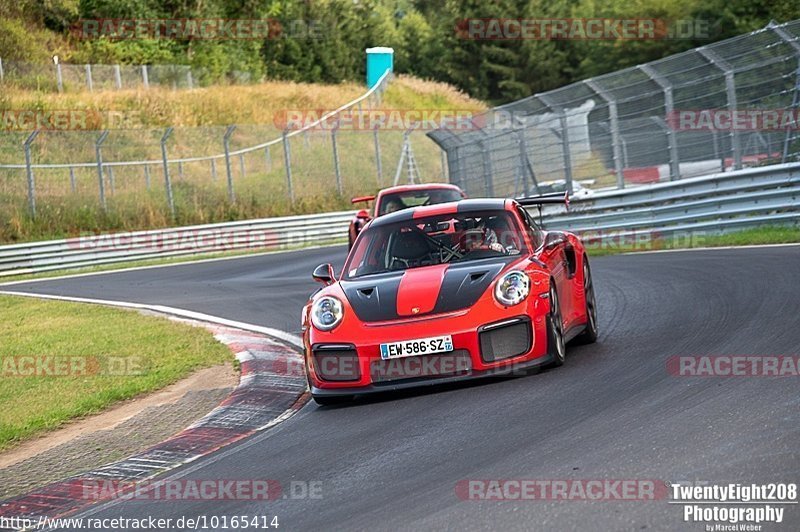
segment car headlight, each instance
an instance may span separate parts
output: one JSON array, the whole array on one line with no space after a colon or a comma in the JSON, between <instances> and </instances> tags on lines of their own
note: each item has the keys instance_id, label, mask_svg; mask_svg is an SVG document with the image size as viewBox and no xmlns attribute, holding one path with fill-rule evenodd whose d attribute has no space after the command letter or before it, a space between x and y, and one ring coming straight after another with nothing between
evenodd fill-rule
<instances>
[{"instance_id":1,"label":"car headlight","mask_svg":"<svg viewBox=\"0 0 800 532\"><path fill-rule=\"evenodd\" d=\"M340 300L334 297L328 296L324 296L314 302L311 309L311 319L314 326L321 331L329 331L339 325L343 317L344 311L343 306Z\"/></svg>"},{"instance_id":2,"label":"car headlight","mask_svg":"<svg viewBox=\"0 0 800 532\"><path fill-rule=\"evenodd\" d=\"M505 306L512 306L521 302L529 295L530 289L530 279L527 274L521 271L511 271L502 276L496 284L494 292L495 298L499 303Z\"/></svg>"}]
</instances>

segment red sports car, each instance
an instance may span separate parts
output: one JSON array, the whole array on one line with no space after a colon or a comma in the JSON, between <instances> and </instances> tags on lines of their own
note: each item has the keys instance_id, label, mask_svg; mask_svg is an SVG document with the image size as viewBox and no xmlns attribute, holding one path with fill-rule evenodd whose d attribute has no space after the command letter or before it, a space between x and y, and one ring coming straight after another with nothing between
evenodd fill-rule
<instances>
[{"instance_id":1,"label":"red sports car","mask_svg":"<svg viewBox=\"0 0 800 532\"><path fill-rule=\"evenodd\" d=\"M353 245L356 238L365 225L374 218L410 207L437 204L456 201L466 197L463 191L457 186L448 184L417 184L391 187L380 191L377 196L366 196L356 197L351 200L353 204L374 201L373 211L371 215L368 209L361 209L350 223L349 232L349 248Z\"/></svg>"},{"instance_id":2,"label":"red sports car","mask_svg":"<svg viewBox=\"0 0 800 532\"><path fill-rule=\"evenodd\" d=\"M331 404L356 395L520 371L547 364L563 365L567 341L595 342L597 335L596 305L587 254L579 238L567 232L544 231L521 205L527 200L476 199L408 209L375 219L357 238L338 281L330 264L319 265L312 276L326 286L313 295L301 314L307 374L313 398L320 404ZM529 204L550 203L554 201L530 199Z\"/></svg>"}]
</instances>

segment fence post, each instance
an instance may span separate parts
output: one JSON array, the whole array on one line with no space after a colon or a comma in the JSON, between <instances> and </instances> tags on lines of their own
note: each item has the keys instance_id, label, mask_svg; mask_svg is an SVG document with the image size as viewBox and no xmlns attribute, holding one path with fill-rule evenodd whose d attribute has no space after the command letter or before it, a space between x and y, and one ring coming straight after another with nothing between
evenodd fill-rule
<instances>
[{"instance_id":1,"label":"fence post","mask_svg":"<svg viewBox=\"0 0 800 532\"><path fill-rule=\"evenodd\" d=\"M287 188L289 199L292 204L294 201L294 196L291 166L291 155L288 134L288 130L284 130L282 138L283 140L284 161L287 180Z\"/></svg>"},{"instance_id":2,"label":"fence post","mask_svg":"<svg viewBox=\"0 0 800 532\"><path fill-rule=\"evenodd\" d=\"M107 210L107 206L105 190L105 183L103 170L102 149L102 145L108 136L110 131L105 130L99 136L95 144L95 148L97 169L99 192L101 205L103 210Z\"/></svg>"},{"instance_id":3,"label":"fence post","mask_svg":"<svg viewBox=\"0 0 800 532\"><path fill-rule=\"evenodd\" d=\"M482 155L484 179L484 190L487 197L494 197L493 174L491 156L486 144L486 140L481 140L479 143Z\"/></svg>"},{"instance_id":4,"label":"fence post","mask_svg":"<svg viewBox=\"0 0 800 532\"><path fill-rule=\"evenodd\" d=\"M216 159L212 158L211 161L211 173L212 181L216 181L217 177L217 174Z\"/></svg>"},{"instance_id":5,"label":"fence post","mask_svg":"<svg viewBox=\"0 0 800 532\"><path fill-rule=\"evenodd\" d=\"M244 155L243 153L239 154L240 172L242 178L246 178L246 173Z\"/></svg>"},{"instance_id":6,"label":"fence post","mask_svg":"<svg viewBox=\"0 0 800 532\"><path fill-rule=\"evenodd\" d=\"M115 195L115 179L113 169L113 167L109 165L106 170L106 172L108 176L110 187L110 191L112 195Z\"/></svg>"},{"instance_id":7,"label":"fence post","mask_svg":"<svg viewBox=\"0 0 800 532\"><path fill-rule=\"evenodd\" d=\"M0 82L3 82L4 80L4 70L3 65L2 58L0 58Z\"/></svg>"},{"instance_id":8,"label":"fence post","mask_svg":"<svg viewBox=\"0 0 800 532\"><path fill-rule=\"evenodd\" d=\"M337 124L332 128L331 133L333 156L335 175L337 190L338 194L342 196L343 190L342 178L340 171L340 165L337 141L338 125L338 121Z\"/></svg>"},{"instance_id":9,"label":"fence post","mask_svg":"<svg viewBox=\"0 0 800 532\"><path fill-rule=\"evenodd\" d=\"M93 92L93 85L92 72L91 65L86 63L85 68L85 74L87 87L90 92Z\"/></svg>"},{"instance_id":10,"label":"fence post","mask_svg":"<svg viewBox=\"0 0 800 532\"><path fill-rule=\"evenodd\" d=\"M30 147L33 142L39 134L39 130L37 129L30 134L24 142L23 146L25 155L26 173L27 178L28 196L29 208L32 218L36 218L35 181L32 166Z\"/></svg>"},{"instance_id":11,"label":"fence post","mask_svg":"<svg viewBox=\"0 0 800 532\"><path fill-rule=\"evenodd\" d=\"M373 128L375 156L376 158L377 182L378 186L380 187L383 180L383 176L381 155L381 151L379 137L379 126L377 125Z\"/></svg>"},{"instance_id":12,"label":"fence post","mask_svg":"<svg viewBox=\"0 0 800 532\"><path fill-rule=\"evenodd\" d=\"M269 145L265 148L265 158L266 172L270 172L272 168L271 154Z\"/></svg>"},{"instance_id":13,"label":"fence post","mask_svg":"<svg viewBox=\"0 0 800 532\"><path fill-rule=\"evenodd\" d=\"M236 129L236 125L230 125L227 129L223 137L223 141L225 156L227 179L228 193L229 199L231 203L235 202L235 198L230 157L230 138L235 130Z\"/></svg>"},{"instance_id":14,"label":"fence post","mask_svg":"<svg viewBox=\"0 0 800 532\"><path fill-rule=\"evenodd\" d=\"M178 174L180 179L183 179L184 177L184 170L183 161L178 161Z\"/></svg>"},{"instance_id":15,"label":"fence post","mask_svg":"<svg viewBox=\"0 0 800 532\"><path fill-rule=\"evenodd\" d=\"M74 171L74 169L71 165L69 168L71 193L75 193L76 191L76 181Z\"/></svg>"},{"instance_id":16,"label":"fence post","mask_svg":"<svg viewBox=\"0 0 800 532\"><path fill-rule=\"evenodd\" d=\"M122 89L121 70L120 65L115 63L114 67L114 71L115 83L116 87L118 90Z\"/></svg>"},{"instance_id":17,"label":"fence post","mask_svg":"<svg viewBox=\"0 0 800 532\"><path fill-rule=\"evenodd\" d=\"M584 82L606 102L609 108L609 118L612 141L613 158L618 188L624 188L625 185L624 180L623 167L620 146L620 135L618 117L618 111L616 99L605 90L593 79L589 79Z\"/></svg>"},{"instance_id":18,"label":"fence post","mask_svg":"<svg viewBox=\"0 0 800 532\"><path fill-rule=\"evenodd\" d=\"M668 79L657 72L649 65L640 65L640 69L661 88L664 94L665 105L665 109L667 117L671 117L673 113L674 109L673 89L671 84ZM680 167L680 162L677 141L677 134L673 127L669 127L666 132L670 154L670 180L676 180L681 178Z\"/></svg>"},{"instance_id":19,"label":"fence post","mask_svg":"<svg viewBox=\"0 0 800 532\"><path fill-rule=\"evenodd\" d=\"M800 91L800 44L797 39L787 32L781 27L771 22L766 26L777 34L782 40L791 46L794 50L798 60L798 64L795 76L795 83L792 100L791 109L793 110L798 107L798 98ZM790 142L790 134L791 128L787 128L784 137L781 162L784 163L788 160L788 153ZM2 65L0 62L0 79L2 79Z\"/></svg>"},{"instance_id":20,"label":"fence post","mask_svg":"<svg viewBox=\"0 0 800 532\"><path fill-rule=\"evenodd\" d=\"M568 127L565 110L551 99L547 94L538 94L537 97L546 105L559 116L559 120L561 131L560 137L562 146L564 165L564 169L566 185L569 194L573 194L573 186L572 165L569 138ZM553 129L554 134L559 135Z\"/></svg>"},{"instance_id":21,"label":"fence post","mask_svg":"<svg viewBox=\"0 0 800 532\"><path fill-rule=\"evenodd\" d=\"M63 93L63 79L61 65L58 59L54 59L55 62L56 72L57 88L59 93Z\"/></svg>"},{"instance_id":22,"label":"fence post","mask_svg":"<svg viewBox=\"0 0 800 532\"><path fill-rule=\"evenodd\" d=\"M715 67L719 69L724 73L728 105L728 109L732 117L735 116L738 107L734 77L734 71L731 65L721 57L713 51L704 47L701 47L696 50ZM734 170L742 169L742 159L740 135L737 127L731 128L731 136L734 166Z\"/></svg>"},{"instance_id":23,"label":"fence post","mask_svg":"<svg viewBox=\"0 0 800 532\"><path fill-rule=\"evenodd\" d=\"M444 181L448 181L447 170L447 154L444 149L440 149L441 172L443 182Z\"/></svg>"},{"instance_id":24,"label":"fence post","mask_svg":"<svg viewBox=\"0 0 800 532\"><path fill-rule=\"evenodd\" d=\"M149 165L145 164L144 167L145 178L146 184L146 190L150 191L151 185L151 176L150 174Z\"/></svg>"},{"instance_id":25,"label":"fence post","mask_svg":"<svg viewBox=\"0 0 800 532\"><path fill-rule=\"evenodd\" d=\"M193 78L191 70L191 68L187 70L187 81L188 87L189 89L193 89Z\"/></svg>"},{"instance_id":26,"label":"fence post","mask_svg":"<svg viewBox=\"0 0 800 532\"><path fill-rule=\"evenodd\" d=\"M173 132L173 127L168 127L165 132L160 141L161 145L162 159L164 175L167 199L172 218L174 219L176 214L175 209L173 193L171 181L169 173L168 161L166 147L166 143Z\"/></svg>"},{"instance_id":27,"label":"fence post","mask_svg":"<svg viewBox=\"0 0 800 532\"><path fill-rule=\"evenodd\" d=\"M145 89L149 89L149 76L147 68L147 65L141 65L141 70L143 85Z\"/></svg>"}]
</instances>

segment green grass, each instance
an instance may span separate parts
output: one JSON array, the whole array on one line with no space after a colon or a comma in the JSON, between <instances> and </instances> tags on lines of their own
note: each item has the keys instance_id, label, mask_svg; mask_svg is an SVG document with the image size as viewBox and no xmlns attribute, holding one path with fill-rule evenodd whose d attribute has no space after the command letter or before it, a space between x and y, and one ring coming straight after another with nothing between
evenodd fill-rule
<instances>
[{"instance_id":1,"label":"green grass","mask_svg":"<svg viewBox=\"0 0 800 532\"><path fill-rule=\"evenodd\" d=\"M586 244L590 256L601 256L637 252L644 252L658 250L689 249L695 248L777 244L794 243L800 243L800 227L792 226L764 226L725 234L711 235L694 234L690 236L681 236L673 238L663 238L650 241L644 241L637 245L633 244L625 245L608 244L600 245L592 242L587 239Z\"/></svg>"},{"instance_id":2,"label":"green grass","mask_svg":"<svg viewBox=\"0 0 800 532\"><path fill-rule=\"evenodd\" d=\"M0 450L8 448L19 442L56 428L68 421L102 411L115 403L164 388L197 370L231 361L231 353L206 330L134 312L92 305L40 300L23 297L0 296L0 363ZM44 357L48 356L86 362L87 375L68 371L66 376L18 376L20 357ZM124 366L136 374L111 369Z\"/></svg>"}]
</instances>

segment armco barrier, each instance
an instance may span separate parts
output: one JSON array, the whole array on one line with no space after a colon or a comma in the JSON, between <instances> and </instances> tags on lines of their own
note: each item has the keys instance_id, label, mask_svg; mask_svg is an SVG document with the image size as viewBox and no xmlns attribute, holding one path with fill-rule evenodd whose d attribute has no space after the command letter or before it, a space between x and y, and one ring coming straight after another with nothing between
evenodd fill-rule
<instances>
[{"instance_id":1,"label":"armco barrier","mask_svg":"<svg viewBox=\"0 0 800 532\"><path fill-rule=\"evenodd\" d=\"M61 240L12 245L0 247L0 276L45 272L59 269L101 265L121 262L233 251L257 250L270 251L313 245L323 245L345 241L349 224L354 212L347 211L331 213L252 220L158 230L82 236Z\"/></svg>"},{"instance_id":2,"label":"armco barrier","mask_svg":"<svg viewBox=\"0 0 800 532\"><path fill-rule=\"evenodd\" d=\"M549 209L544 218L546 227L593 233L593 238L617 239L628 234L651 233L661 235L696 232L719 233L767 224L800 224L800 162L743 170L617 191L601 192L581 201L574 201L569 212ZM0 247L0 276L6 276L131 261L242 250L279 250L311 245L324 245L345 241L348 226L354 211L253 220L149 231L84 236L63 240L4 246Z\"/></svg>"}]
</instances>

